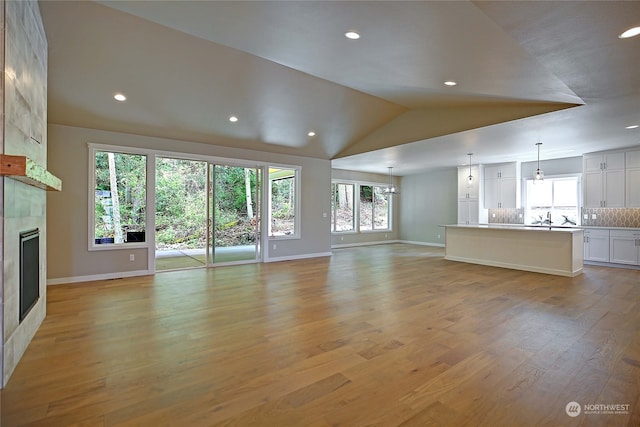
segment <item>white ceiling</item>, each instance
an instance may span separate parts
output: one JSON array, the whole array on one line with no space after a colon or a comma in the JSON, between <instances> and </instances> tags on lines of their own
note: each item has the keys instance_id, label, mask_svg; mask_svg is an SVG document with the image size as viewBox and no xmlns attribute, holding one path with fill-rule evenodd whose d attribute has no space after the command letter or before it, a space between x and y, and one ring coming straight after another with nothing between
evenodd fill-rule
<instances>
[{"instance_id":1,"label":"white ceiling","mask_svg":"<svg viewBox=\"0 0 640 427\"><path fill-rule=\"evenodd\" d=\"M640 123L640 37L620 41L617 34L640 23L640 1L565 2L367 1L78 1L40 2L49 45L49 122L61 124L329 159L336 168L384 173L390 165L399 176L468 162L467 152L474 152L474 163L536 160L536 142L542 140L541 159L576 156L586 152L640 145L640 129L628 130L624 126ZM350 41L342 34L351 29L361 33L361 40ZM120 104L112 99L116 91L125 93L129 100ZM457 80L457 87L443 86L445 80ZM230 114L240 117L237 123L228 122ZM308 138L309 129L318 134Z\"/></svg>"}]
</instances>

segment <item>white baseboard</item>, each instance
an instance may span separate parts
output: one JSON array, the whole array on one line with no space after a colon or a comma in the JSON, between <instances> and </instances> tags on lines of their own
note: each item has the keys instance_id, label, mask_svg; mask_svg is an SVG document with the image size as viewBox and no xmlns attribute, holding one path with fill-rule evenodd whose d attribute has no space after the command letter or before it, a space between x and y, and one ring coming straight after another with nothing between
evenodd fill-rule
<instances>
[{"instance_id":1,"label":"white baseboard","mask_svg":"<svg viewBox=\"0 0 640 427\"><path fill-rule=\"evenodd\" d=\"M408 244L412 244L425 246L440 247L444 248L446 244L441 243L425 242L420 241L416 241L400 240L399 242Z\"/></svg>"},{"instance_id":2,"label":"white baseboard","mask_svg":"<svg viewBox=\"0 0 640 427\"><path fill-rule=\"evenodd\" d=\"M139 271L134 271L103 274L62 278L47 279L47 286L52 285L66 284L104 280L114 279L139 276L149 275L153 274L147 270L137 270Z\"/></svg>"},{"instance_id":3,"label":"white baseboard","mask_svg":"<svg viewBox=\"0 0 640 427\"><path fill-rule=\"evenodd\" d=\"M357 243L339 244L333 245L330 247L337 249L341 248L356 247L365 246L376 245L385 244L398 243L401 241L397 240L386 240L382 241L377 241L367 242Z\"/></svg>"},{"instance_id":4,"label":"white baseboard","mask_svg":"<svg viewBox=\"0 0 640 427\"><path fill-rule=\"evenodd\" d=\"M264 263L276 262L293 260L322 257L332 256L332 252L325 252L321 253L307 254L290 256L274 257L268 257L263 260Z\"/></svg>"},{"instance_id":5,"label":"white baseboard","mask_svg":"<svg viewBox=\"0 0 640 427\"><path fill-rule=\"evenodd\" d=\"M496 267L519 270L540 273L570 277L575 277L584 272L582 267L574 271L571 271L526 265L516 264L497 261L470 258L446 255L443 259L447 260L468 263Z\"/></svg>"},{"instance_id":6,"label":"white baseboard","mask_svg":"<svg viewBox=\"0 0 640 427\"><path fill-rule=\"evenodd\" d=\"M620 264L606 262L592 261L585 260L583 265L599 266L616 268L629 269L640 270L640 265Z\"/></svg>"}]
</instances>

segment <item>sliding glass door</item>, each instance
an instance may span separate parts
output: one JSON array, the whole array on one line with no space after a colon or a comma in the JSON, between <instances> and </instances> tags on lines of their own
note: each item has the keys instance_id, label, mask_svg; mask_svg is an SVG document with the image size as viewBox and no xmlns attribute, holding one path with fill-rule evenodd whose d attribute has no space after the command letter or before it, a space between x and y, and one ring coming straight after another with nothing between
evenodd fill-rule
<instances>
[{"instance_id":1,"label":"sliding glass door","mask_svg":"<svg viewBox=\"0 0 640 427\"><path fill-rule=\"evenodd\" d=\"M155 190L155 238L156 270L169 270L185 268L202 267L206 265L207 259L207 162L163 157L156 157Z\"/></svg>"},{"instance_id":2,"label":"sliding glass door","mask_svg":"<svg viewBox=\"0 0 640 427\"><path fill-rule=\"evenodd\" d=\"M260 168L217 164L209 164L209 171L210 182L209 207L210 227L209 232L209 264L223 264L256 261L260 259L260 198L261 172Z\"/></svg>"},{"instance_id":3,"label":"sliding glass door","mask_svg":"<svg viewBox=\"0 0 640 427\"><path fill-rule=\"evenodd\" d=\"M156 157L155 189L155 269L159 271L199 267L224 264L254 262L260 260L260 196L261 168L218 164L197 160Z\"/></svg>"}]
</instances>

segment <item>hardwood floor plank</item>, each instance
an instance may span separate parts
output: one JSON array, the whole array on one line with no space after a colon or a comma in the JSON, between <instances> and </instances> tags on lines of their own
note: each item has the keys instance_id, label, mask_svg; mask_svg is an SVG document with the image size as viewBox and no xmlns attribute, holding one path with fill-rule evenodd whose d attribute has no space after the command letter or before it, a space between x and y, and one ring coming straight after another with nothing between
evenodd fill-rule
<instances>
[{"instance_id":1,"label":"hardwood floor plank","mask_svg":"<svg viewBox=\"0 0 640 427\"><path fill-rule=\"evenodd\" d=\"M587 266L581 276L569 278L445 261L442 249L404 244L392 244L334 250L333 257L160 273L156 275L49 287L46 318L0 396L1 426L224 426L441 426L638 425L640 403L640 271ZM565 404L574 400L581 403L629 403L630 415L581 415L573 419L565 413Z\"/></svg>"}]
</instances>

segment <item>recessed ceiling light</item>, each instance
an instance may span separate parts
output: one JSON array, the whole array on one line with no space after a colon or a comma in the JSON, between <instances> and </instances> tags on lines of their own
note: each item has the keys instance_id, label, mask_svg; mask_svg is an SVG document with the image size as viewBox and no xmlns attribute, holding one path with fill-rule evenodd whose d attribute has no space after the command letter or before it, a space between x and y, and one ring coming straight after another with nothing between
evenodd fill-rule
<instances>
[{"instance_id":1,"label":"recessed ceiling light","mask_svg":"<svg viewBox=\"0 0 640 427\"><path fill-rule=\"evenodd\" d=\"M354 31L349 31L345 33L345 37L352 40L356 40L360 38L360 34Z\"/></svg>"},{"instance_id":2,"label":"recessed ceiling light","mask_svg":"<svg viewBox=\"0 0 640 427\"><path fill-rule=\"evenodd\" d=\"M640 34L640 27L634 27L625 31L621 34L618 37L622 39L634 37Z\"/></svg>"},{"instance_id":3,"label":"recessed ceiling light","mask_svg":"<svg viewBox=\"0 0 640 427\"><path fill-rule=\"evenodd\" d=\"M236 122L238 121L238 117L234 116L230 116L229 119L230 122Z\"/></svg>"},{"instance_id":4,"label":"recessed ceiling light","mask_svg":"<svg viewBox=\"0 0 640 427\"><path fill-rule=\"evenodd\" d=\"M123 94L119 93L118 93L114 95L114 99L118 100L116 101L121 101L121 102L126 100L127 98Z\"/></svg>"},{"instance_id":5,"label":"recessed ceiling light","mask_svg":"<svg viewBox=\"0 0 640 427\"><path fill-rule=\"evenodd\" d=\"M448 86L454 86L458 84L454 81L445 81L444 84Z\"/></svg>"},{"instance_id":6,"label":"recessed ceiling light","mask_svg":"<svg viewBox=\"0 0 640 427\"><path fill-rule=\"evenodd\" d=\"M639 125L629 125L631 126L626 126L626 129L635 129L639 127Z\"/></svg>"},{"instance_id":7,"label":"recessed ceiling light","mask_svg":"<svg viewBox=\"0 0 640 427\"><path fill-rule=\"evenodd\" d=\"M317 134L313 131L309 131L308 134L309 137L312 137L316 135Z\"/></svg>"}]
</instances>

